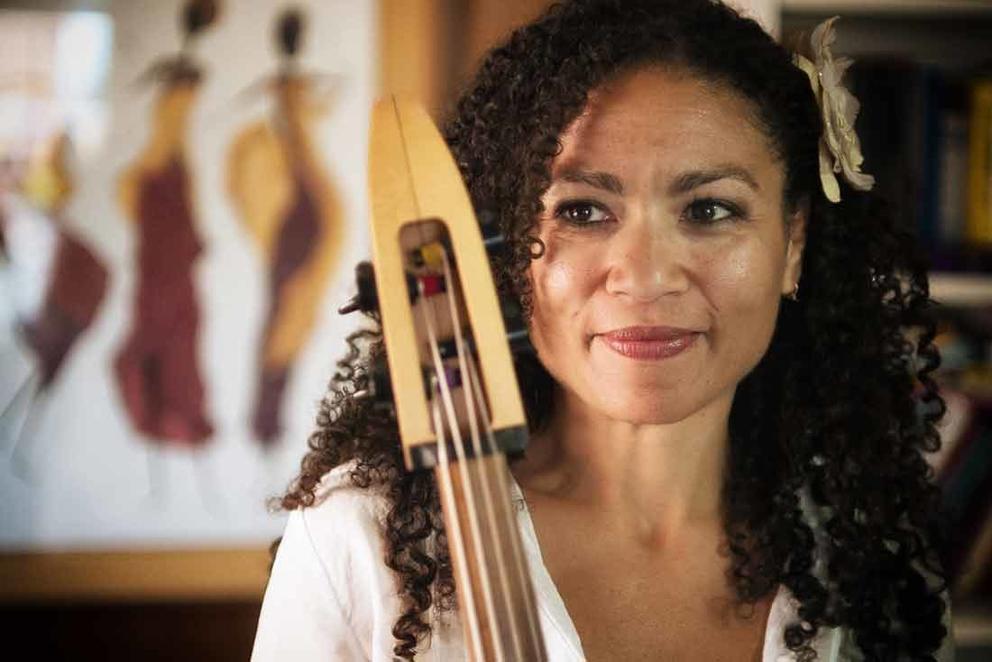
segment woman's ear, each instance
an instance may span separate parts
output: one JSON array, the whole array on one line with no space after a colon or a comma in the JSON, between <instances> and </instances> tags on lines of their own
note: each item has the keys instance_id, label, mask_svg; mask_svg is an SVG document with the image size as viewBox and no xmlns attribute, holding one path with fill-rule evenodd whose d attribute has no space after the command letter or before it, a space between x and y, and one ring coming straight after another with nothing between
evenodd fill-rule
<instances>
[{"instance_id":1,"label":"woman's ear","mask_svg":"<svg viewBox=\"0 0 992 662\"><path fill-rule=\"evenodd\" d=\"M810 205L808 199L804 199L791 214L787 220L786 233L786 259L785 268L783 273L782 294L787 295L794 291L796 284L801 280L802 262L806 239L806 231Z\"/></svg>"}]
</instances>

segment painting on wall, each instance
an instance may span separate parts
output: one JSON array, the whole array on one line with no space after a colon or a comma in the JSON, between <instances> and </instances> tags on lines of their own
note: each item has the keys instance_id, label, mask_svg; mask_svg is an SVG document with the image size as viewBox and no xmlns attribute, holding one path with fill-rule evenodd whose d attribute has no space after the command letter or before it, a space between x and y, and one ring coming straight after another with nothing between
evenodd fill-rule
<instances>
[{"instance_id":1,"label":"painting on wall","mask_svg":"<svg viewBox=\"0 0 992 662\"><path fill-rule=\"evenodd\" d=\"M70 138L64 130L36 147L20 174L14 156L5 166L7 170L0 196L0 250L9 334L22 344L36 368L18 379L6 402L0 404L5 418L10 457L16 471L25 449L20 443L32 437L33 423L45 413L48 393L80 337L88 330L99 310L107 288L108 272L101 260L73 230L64 215L63 208L73 189L72 175L67 166Z\"/></svg>"},{"instance_id":2,"label":"painting on wall","mask_svg":"<svg viewBox=\"0 0 992 662\"><path fill-rule=\"evenodd\" d=\"M168 0L150 3L109 0L105 12L0 11L0 186L0 286L4 287L0 340L0 550L109 549L269 543L282 529L282 519L266 510L267 499L285 489L297 470L335 362L356 322L334 312L351 294L351 266L367 255L365 173L368 112L374 95L375 3L307 0L287 6L243 0ZM5 39L34 24L35 41ZM66 93L56 84L62 79L74 81Z\"/></svg>"}]
</instances>

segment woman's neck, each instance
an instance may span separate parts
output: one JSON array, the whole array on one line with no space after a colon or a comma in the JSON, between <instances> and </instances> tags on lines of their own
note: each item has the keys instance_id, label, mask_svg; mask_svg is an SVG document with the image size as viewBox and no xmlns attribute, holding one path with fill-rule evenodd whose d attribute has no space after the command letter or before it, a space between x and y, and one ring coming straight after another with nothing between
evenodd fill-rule
<instances>
[{"instance_id":1,"label":"woman's neck","mask_svg":"<svg viewBox=\"0 0 992 662\"><path fill-rule=\"evenodd\" d=\"M700 524L708 525L721 518L721 496L728 438L729 412L733 394L712 402L689 417L675 423L643 425L609 419L591 409L572 394L559 391L552 421L546 430L532 437L525 458L514 464L514 474L524 491L601 512L635 527L639 538L659 536L666 539L680 530Z\"/></svg>"}]
</instances>

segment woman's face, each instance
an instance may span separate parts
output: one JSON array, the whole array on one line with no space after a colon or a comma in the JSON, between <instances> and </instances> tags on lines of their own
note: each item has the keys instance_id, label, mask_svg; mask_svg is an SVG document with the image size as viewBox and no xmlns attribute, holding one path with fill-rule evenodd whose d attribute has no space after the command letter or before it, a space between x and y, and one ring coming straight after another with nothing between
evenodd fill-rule
<instances>
[{"instance_id":1,"label":"woman's face","mask_svg":"<svg viewBox=\"0 0 992 662\"><path fill-rule=\"evenodd\" d=\"M642 68L593 91L585 111L562 135L563 152L552 162L552 183L542 199L545 211L539 220L539 235L546 245L545 254L530 265L534 296L531 336L543 363L568 394L610 418L637 423L676 423L719 398L732 399L735 387L767 352L781 299L799 279L805 219L796 213L790 231L783 206L784 165L776 158L747 101L725 87L661 68Z\"/></svg>"}]
</instances>

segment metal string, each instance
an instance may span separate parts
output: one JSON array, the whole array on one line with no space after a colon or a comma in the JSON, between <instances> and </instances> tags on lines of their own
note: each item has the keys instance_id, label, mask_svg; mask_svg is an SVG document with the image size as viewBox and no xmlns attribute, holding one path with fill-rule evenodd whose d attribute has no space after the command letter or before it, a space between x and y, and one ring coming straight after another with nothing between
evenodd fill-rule
<instances>
[{"instance_id":1,"label":"metal string","mask_svg":"<svg viewBox=\"0 0 992 662\"><path fill-rule=\"evenodd\" d=\"M518 659L523 659L523 647L520 639L516 615L512 601L512 592L509 575L503 553L503 547L500 543L500 533L488 473L483 463L489 454L496 451L494 438L487 419L486 424L486 438L489 442L488 454L483 454L475 408L475 401L469 378L468 362L475 362L470 357L467 363L456 297L457 291L452 278L452 270L446 251L442 251L441 255L445 280L449 285L448 305L453 326L457 357L465 400L474 453L480 472L483 501L487 511L490 533L496 557L496 563L506 612L509 617L514 649Z\"/></svg>"},{"instance_id":2,"label":"metal string","mask_svg":"<svg viewBox=\"0 0 992 662\"><path fill-rule=\"evenodd\" d=\"M446 441L438 398L431 398L431 411L439 450L438 461L438 469L444 488L441 492L446 501L447 511L453 515L447 524L451 534L451 539L461 550L466 547L457 515L457 505L455 501ZM478 660L484 659L484 649L472 590L463 591L465 598L468 624L471 637L471 645ZM471 586L468 568L465 563L457 563L456 566L459 570L458 581L467 587ZM434 385L438 389L438 381L435 376Z\"/></svg>"},{"instance_id":3,"label":"metal string","mask_svg":"<svg viewBox=\"0 0 992 662\"><path fill-rule=\"evenodd\" d=\"M484 551L481 547L482 540L474 491L468 471L466 452L458 424L450 389L446 377L438 348L437 336L432 317L428 312L426 305L422 305L421 309L427 331L432 359L449 427L451 431L463 487L470 528L474 543L473 550L480 568L486 568ZM487 571L479 574L492 632L498 632L495 621L496 616L492 591ZM504 659L500 637L493 637L498 659ZM422 282L418 282L422 303L426 303ZM465 593L471 591L471 585L467 585Z\"/></svg>"},{"instance_id":4,"label":"metal string","mask_svg":"<svg viewBox=\"0 0 992 662\"><path fill-rule=\"evenodd\" d=\"M544 659L544 653L539 642L541 641L540 628L533 592L529 588L529 575L526 565L526 560L519 535L511 535L510 539L512 552L517 570L517 580L522 591L528 626L531 634L531 641L535 649L535 660ZM495 441L492 430L491 421L475 366L473 361L469 361L469 378L474 396L478 401L483 422L491 446L495 448ZM501 493L497 497L513 507L507 484L508 476L502 476L496 481ZM516 519L512 518L510 525L514 527L515 533L519 533Z\"/></svg>"}]
</instances>

